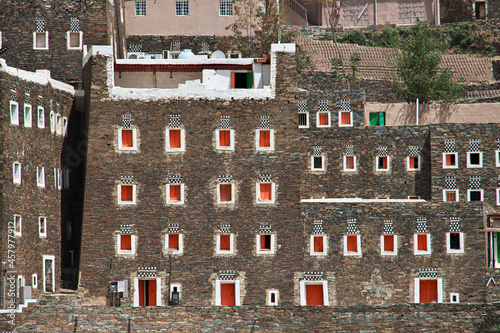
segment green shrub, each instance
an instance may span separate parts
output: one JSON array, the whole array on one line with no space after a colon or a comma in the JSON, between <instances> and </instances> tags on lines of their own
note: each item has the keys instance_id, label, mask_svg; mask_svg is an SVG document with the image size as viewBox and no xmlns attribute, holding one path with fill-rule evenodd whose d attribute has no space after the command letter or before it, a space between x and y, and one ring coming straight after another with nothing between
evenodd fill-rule
<instances>
[{"instance_id":1,"label":"green shrub","mask_svg":"<svg viewBox=\"0 0 500 333\"><path fill-rule=\"evenodd\" d=\"M359 30L353 30L351 31L350 31L342 37L341 42L348 43L352 43L360 45L365 45L366 43L366 38L365 33Z\"/></svg>"}]
</instances>

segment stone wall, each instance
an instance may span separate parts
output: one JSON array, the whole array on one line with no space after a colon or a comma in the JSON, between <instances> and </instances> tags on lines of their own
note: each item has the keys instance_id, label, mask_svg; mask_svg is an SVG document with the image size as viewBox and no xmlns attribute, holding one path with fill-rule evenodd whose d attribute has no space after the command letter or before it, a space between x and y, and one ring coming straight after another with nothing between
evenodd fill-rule
<instances>
[{"instance_id":1,"label":"stone wall","mask_svg":"<svg viewBox=\"0 0 500 333\"><path fill-rule=\"evenodd\" d=\"M42 306L31 308L29 312L18 315L16 332L30 332L34 329L38 332L117 332L199 332L217 332L226 331L249 332L324 332L328 331L343 332L461 332L465 333L482 332L493 332L493 327L499 323L500 312L497 305L472 304L450 305L438 305L434 304L420 305L405 305L384 306L372 307L368 306L326 307L238 307L182 307L116 308L55 306ZM12 331L14 327L5 325L3 329Z\"/></svg>"}]
</instances>

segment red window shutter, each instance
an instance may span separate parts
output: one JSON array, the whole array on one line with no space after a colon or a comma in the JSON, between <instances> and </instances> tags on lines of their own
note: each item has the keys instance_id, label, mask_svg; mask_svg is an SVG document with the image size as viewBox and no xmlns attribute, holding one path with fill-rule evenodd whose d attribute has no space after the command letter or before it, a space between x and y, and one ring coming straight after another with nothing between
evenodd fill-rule
<instances>
[{"instance_id":1,"label":"red window shutter","mask_svg":"<svg viewBox=\"0 0 500 333\"><path fill-rule=\"evenodd\" d=\"M220 250L225 250L229 251L231 249L230 246L230 235L220 235Z\"/></svg>"},{"instance_id":2,"label":"red window shutter","mask_svg":"<svg viewBox=\"0 0 500 333\"><path fill-rule=\"evenodd\" d=\"M121 146L124 147L133 147L133 131L131 130L125 130L123 129L121 133L122 135L122 139Z\"/></svg>"},{"instance_id":3,"label":"red window shutter","mask_svg":"<svg viewBox=\"0 0 500 333\"><path fill-rule=\"evenodd\" d=\"M427 234L418 234L417 237L418 240L417 245L417 250L422 251L427 251L428 249L427 238Z\"/></svg>"},{"instance_id":4,"label":"red window shutter","mask_svg":"<svg viewBox=\"0 0 500 333\"><path fill-rule=\"evenodd\" d=\"M346 169L354 169L354 156L346 156Z\"/></svg>"},{"instance_id":5,"label":"red window shutter","mask_svg":"<svg viewBox=\"0 0 500 333\"><path fill-rule=\"evenodd\" d=\"M410 157L410 169L418 169L418 157Z\"/></svg>"},{"instance_id":6,"label":"red window shutter","mask_svg":"<svg viewBox=\"0 0 500 333\"><path fill-rule=\"evenodd\" d=\"M156 300L156 281L155 279L153 280L148 280L147 286L148 284L148 306L155 306L157 305Z\"/></svg>"},{"instance_id":7,"label":"red window shutter","mask_svg":"<svg viewBox=\"0 0 500 333\"><path fill-rule=\"evenodd\" d=\"M382 167L383 169L387 169L389 167L387 166L388 158L386 157L381 157L382 161Z\"/></svg>"},{"instance_id":8,"label":"red window shutter","mask_svg":"<svg viewBox=\"0 0 500 333\"><path fill-rule=\"evenodd\" d=\"M236 83L235 80L236 82L235 77L235 72L231 72L231 88L235 88Z\"/></svg>"},{"instance_id":9,"label":"red window shutter","mask_svg":"<svg viewBox=\"0 0 500 333\"><path fill-rule=\"evenodd\" d=\"M230 130L219 130L219 146L223 147L227 147L231 146Z\"/></svg>"},{"instance_id":10,"label":"red window shutter","mask_svg":"<svg viewBox=\"0 0 500 333\"><path fill-rule=\"evenodd\" d=\"M389 252L394 252L394 235L384 235L384 251Z\"/></svg>"},{"instance_id":11,"label":"red window shutter","mask_svg":"<svg viewBox=\"0 0 500 333\"><path fill-rule=\"evenodd\" d=\"M344 125L350 125L351 123L351 116L350 112L342 112L341 115L341 123Z\"/></svg>"},{"instance_id":12,"label":"red window shutter","mask_svg":"<svg viewBox=\"0 0 500 333\"><path fill-rule=\"evenodd\" d=\"M324 305L323 286L322 284L318 285L306 285L306 304L309 305Z\"/></svg>"},{"instance_id":13,"label":"red window shutter","mask_svg":"<svg viewBox=\"0 0 500 333\"><path fill-rule=\"evenodd\" d=\"M347 251L350 252L357 252L357 236L355 235L351 236L347 236Z\"/></svg>"},{"instance_id":14,"label":"red window shutter","mask_svg":"<svg viewBox=\"0 0 500 333\"><path fill-rule=\"evenodd\" d=\"M169 132L169 147L172 148L181 148L181 130L176 130L170 129Z\"/></svg>"},{"instance_id":15,"label":"red window shutter","mask_svg":"<svg viewBox=\"0 0 500 333\"><path fill-rule=\"evenodd\" d=\"M120 235L120 249L123 250L130 250L132 249L131 244L131 235Z\"/></svg>"},{"instance_id":16,"label":"red window shutter","mask_svg":"<svg viewBox=\"0 0 500 333\"><path fill-rule=\"evenodd\" d=\"M438 300L437 280L420 280L420 303L426 303L437 302Z\"/></svg>"},{"instance_id":17,"label":"red window shutter","mask_svg":"<svg viewBox=\"0 0 500 333\"><path fill-rule=\"evenodd\" d=\"M457 192L453 191L450 191L446 192L446 201L457 201Z\"/></svg>"},{"instance_id":18,"label":"red window shutter","mask_svg":"<svg viewBox=\"0 0 500 333\"><path fill-rule=\"evenodd\" d=\"M145 306L145 287L146 281L144 280L139 280L139 306Z\"/></svg>"},{"instance_id":19,"label":"red window shutter","mask_svg":"<svg viewBox=\"0 0 500 333\"><path fill-rule=\"evenodd\" d=\"M122 185L121 188L121 201L132 201L133 199L133 186L131 185Z\"/></svg>"},{"instance_id":20,"label":"red window shutter","mask_svg":"<svg viewBox=\"0 0 500 333\"><path fill-rule=\"evenodd\" d=\"M221 305L228 306L236 305L235 298L235 284L231 283L233 284L222 284L220 285L221 289L220 288L221 295L220 296L221 301Z\"/></svg>"},{"instance_id":21,"label":"red window shutter","mask_svg":"<svg viewBox=\"0 0 500 333\"><path fill-rule=\"evenodd\" d=\"M169 200L172 201L180 201L181 199L181 185L169 185L170 189L169 196Z\"/></svg>"},{"instance_id":22,"label":"red window shutter","mask_svg":"<svg viewBox=\"0 0 500 333\"><path fill-rule=\"evenodd\" d=\"M452 161L451 160L452 156L449 154L447 155L446 156L446 166L450 166L452 165Z\"/></svg>"},{"instance_id":23,"label":"red window shutter","mask_svg":"<svg viewBox=\"0 0 500 333\"><path fill-rule=\"evenodd\" d=\"M220 201L231 201L232 199L232 185L230 184L221 184L219 185L220 193Z\"/></svg>"},{"instance_id":24,"label":"red window shutter","mask_svg":"<svg viewBox=\"0 0 500 333\"><path fill-rule=\"evenodd\" d=\"M329 125L329 114L327 113L320 113L319 116L319 125Z\"/></svg>"},{"instance_id":25,"label":"red window shutter","mask_svg":"<svg viewBox=\"0 0 500 333\"><path fill-rule=\"evenodd\" d=\"M259 147L264 147L262 148L269 147L270 147L270 131L268 130L260 130L259 135Z\"/></svg>"},{"instance_id":26,"label":"red window shutter","mask_svg":"<svg viewBox=\"0 0 500 333\"><path fill-rule=\"evenodd\" d=\"M169 249L179 250L179 234L168 234L169 240Z\"/></svg>"},{"instance_id":27,"label":"red window shutter","mask_svg":"<svg viewBox=\"0 0 500 333\"><path fill-rule=\"evenodd\" d=\"M266 235L260 235L260 249L263 250L267 249L266 246Z\"/></svg>"},{"instance_id":28,"label":"red window shutter","mask_svg":"<svg viewBox=\"0 0 500 333\"><path fill-rule=\"evenodd\" d=\"M315 236L314 239L314 252L322 252L324 251L323 236Z\"/></svg>"},{"instance_id":29,"label":"red window shutter","mask_svg":"<svg viewBox=\"0 0 500 333\"><path fill-rule=\"evenodd\" d=\"M260 200L272 200L271 192L272 184L260 184Z\"/></svg>"}]
</instances>

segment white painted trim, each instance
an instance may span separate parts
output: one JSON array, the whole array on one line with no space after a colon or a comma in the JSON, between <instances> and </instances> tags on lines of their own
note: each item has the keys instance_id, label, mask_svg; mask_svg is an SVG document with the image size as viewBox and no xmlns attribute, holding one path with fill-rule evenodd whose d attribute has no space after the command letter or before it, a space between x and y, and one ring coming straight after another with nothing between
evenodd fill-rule
<instances>
[{"instance_id":1,"label":"white painted trim","mask_svg":"<svg viewBox=\"0 0 500 333\"><path fill-rule=\"evenodd\" d=\"M323 285L323 298L324 296L323 302L323 306L329 306L328 287L328 283L326 280L314 281L310 281L302 280L299 282L300 298L300 305L303 306L307 306L306 289L306 285Z\"/></svg>"},{"instance_id":2,"label":"white painted trim","mask_svg":"<svg viewBox=\"0 0 500 333\"><path fill-rule=\"evenodd\" d=\"M466 167L469 168L482 168L483 166L483 152L467 152ZM479 164L471 164L470 161L470 155L472 154L479 154Z\"/></svg>"},{"instance_id":3,"label":"white painted trim","mask_svg":"<svg viewBox=\"0 0 500 333\"><path fill-rule=\"evenodd\" d=\"M484 201L484 193L483 189L468 189L467 192L467 201L471 201L471 200L470 196L471 192L480 192L480 200L478 201Z\"/></svg>"},{"instance_id":4,"label":"white painted trim","mask_svg":"<svg viewBox=\"0 0 500 333\"><path fill-rule=\"evenodd\" d=\"M430 232L426 232L428 233L414 233L413 237L414 249L414 255L430 255L432 251L431 242L431 236ZM427 239L427 250L418 250L418 235L422 235L425 234Z\"/></svg>"},{"instance_id":5,"label":"white painted trim","mask_svg":"<svg viewBox=\"0 0 500 333\"><path fill-rule=\"evenodd\" d=\"M437 293L438 299L437 303L443 303L443 290L442 278L414 278L414 303L420 303L420 280L437 280Z\"/></svg>"},{"instance_id":6,"label":"white painted trim","mask_svg":"<svg viewBox=\"0 0 500 333\"><path fill-rule=\"evenodd\" d=\"M391 164L390 163L390 156L376 156L375 164L376 166L376 171L379 172L386 172L390 171ZM382 158L387 158L387 168L379 168L379 160Z\"/></svg>"},{"instance_id":7,"label":"white painted trim","mask_svg":"<svg viewBox=\"0 0 500 333\"><path fill-rule=\"evenodd\" d=\"M215 133L216 137L216 148L217 150L232 151L234 150L235 142L235 133L234 129L216 129ZM228 146L220 146L220 137L219 133L221 130L224 131L230 131L230 145Z\"/></svg>"},{"instance_id":8,"label":"white painted trim","mask_svg":"<svg viewBox=\"0 0 500 333\"><path fill-rule=\"evenodd\" d=\"M43 216L39 216L38 221L39 238L46 238L47 236L47 217ZM41 225L40 223L43 218L43 228L44 232L42 232Z\"/></svg>"},{"instance_id":9,"label":"white painted trim","mask_svg":"<svg viewBox=\"0 0 500 333\"><path fill-rule=\"evenodd\" d=\"M38 106L37 109L37 127L40 128L45 128L45 120L44 107L40 106Z\"/></svg>"},{"instance_id":10,"label":"white painted trim","mask_svg":"<svg viewBox=\"0 0 500 333\"><path fill-rule=\"evenodd\" d=\"M325 198L317 199L312 198L308 199L301 199L301 203L424 203L428 201L421 199L388 199L390 198L382 199L374 199L352 198Z\"/></svg>"},{"instance_id":11,"label":"white painted trim","mask_svg":"<svg viewBox=\"0 0 500 333\"><path fill-rule=\"evenodd\" d=\"M458 163L459 165L458 157L458 153L456 152L452 152L454 153L442 153L442 168L445 169L458 169ZM454 155L455 157L455 165L447 166L446 163L446 156L449 155Z\"/></svg>"},{"instance_id":12,"label":"white painted trim","mask_svg":"<svg viewBox=\"0 0 500 333\"><path fill-rule=\"evenodd\" d=\"M331 112L329 111L317 111L316 114L316 127L319 128L331 128ZM320 114L324 114L327 113L328 115L328 124L326 125L320 125Z\"/></svg>"},{"instance_id":13,"label":"white painted trim","mask_svg":"<svg viewBox=\"0 0 500 333\"><path fill-rule=\"evenodd\" d=\"M447 253L450 254L460 254L464 253L464 233L462 232L447 232L446 235L446 243ZM450 240L450 233L458 233L459 235L460 249L451 249Z\"/></svg>"},{"instance_id":14,"label":"white painted trim","mask_svg":"<svg viewBox=\"0 0 500 333\"><path fill-rule=\"evenodd\" d=\"M215 253L219 255L233 255L235 254L234 237L234 233L218 233L216 236L216 249ZM220 247L221 246L220 241L220 236L222 235L229 235L230 237L230 249L228 250L221 250Z\"/></svg>"},{"instance_id":15,"label":"white painted trim","mask_svg":"<svg viewBox=\"0 0 500 333\"><path fill-rule=\"evenodd\" d=\"M456 201L450 201L453 202L458 202L459 200L459 190L457 189L443 189L443 202L448 202L447 199L447 192L455 192L456 194Z\"/></svg>"},{"instance_id":16,"label":"white painted trim","mask_svg":"<svg viewBox=\"0 0 500 333\"><path fill-rule=\"evenodd\" d=\"M343 155L343 171L346 172L356 172L357 170L357 156L348 155L350 156ZM354 161L354 168L352 169L347 169L347 167L346 163L347 157L353 157Z\"/></svg>"},{"instance_id":17,"label":"white painted trim","mask_svg":"<svg viewBox=\"0 0 500 333\"><path fill-rule=\"evenodd\" d=\"M382 234L380 237L380 245L381 255L384 256L396 256L398 253L398 236L395 234ZM394 251L386 251L384 250L385 240L384 236L388 236L390 235L394 236Z\"/></svg>"},{"instance_id":18,"label":"white painted trim","mask_svg":"<svg viewBox=\"0 0 500 333\"><path fill-rule=\"evenodd\" d=\"M30 104L25 103L24 106L24 127L29 128L33 127L32 126L32 105Z\"/></svg>"},{"instance_id":19,"label":"white painted trim","mask_svg":"<svg viewBox=\"0 0 500 333\"><path fill-rule=\"evenodd\" d=\"M407 171L420 171L421 165L421 155L417 155L419 156L407 156L406 160L407 162ZM418 167L416 168L410 168L410 158L412 157L418 157Z\"/></svg>"},{"instance_id":20,"label":"white painted trim","mask_svg":"<svg viewBox=\"0 0 500 333\"><path fill-rule=\"evenodd\" d=\"M344 256L362 256L361 247L361 235L359 234L347 234L343 236L343 251ZM349 236L356 236L357 238L357 248L356 252L348 251L347 248L347 237Z\"/></svg>"},{"instance_id":21,"label":"white painted trim","mask_svg":"<svg viewBox=\"0 0 500 333\"><path fill-rule=\"evenodd\" d=\"M185 184L181 183L179 184L175 183L177 184L167 184L166 187L166 204L169 205L183 205L184 203L185 197L184 193L185 189ZM181 196L179 201L171 201L170 198L170 186L172 186L172 185L176 186L180 186L180 196Z\"/></svg>"},{"instance_id":22,"label":"white painted trim","mask_svg":"<svg viewBox=\"0 0 500 333\"><path fill-rule=\"evenodd\" d=\"M255 140L256 150L259 151L273 151L275 150L274 137L274 130L272 129L256 129ZM269 131L270 133L270 146L268 147L261 147L259 146L260 142L260 132L263 131Z\"/></svg>"},{"instance_id":23,"label":"white painted trim","mask_svg":"<svg viewBox=\"0 0 500 333\"><path fill-rule=\"evenodd\" d=\"M136 235L134 234L130 234L131 236L131 250L121 250L121 236L124 235L129 235L120 233L116 235L117 250L117 254L120 255L132 255L136 254L136 241L137 243Z\"/></svg>"},{"instance_id":24,"label":"white painted trim","mask_svg":"<svg viewBox=\"0 0 500 333\"><path fill-rule=\"evenodd\" d=\"M37 167L37 187L45 188L45 176L44 167Z\"/></svg>"},{"instance_id":25,"label":"white painted trim","mask_svg":"<svg viewBox=\"0 0 500 333\"><path fill-rule=\"evenodd\" d=\"M10 103L10 123L13 125L19 125L19 106L17 102L11 100Z\"/></svg>"},{"instance_id":26,"label":"white painted trim","mask_svg":"<svg viewBox=\"0 0 500 333\"><path fill-rule=\"evenodd\" d=\"M256 254L259 255L271 255L275 254L275 234L273 233L258 233L256 236ZM271 245L269 250L265 249L261 249L261 244L260 239L261 241L261 235L270 235L270 245Z\"/></svg>"},{"instance_id":27,"label":"white painted trim","mask_svg":"<svg viewBox=\"0 0 500 333\"><path fill-rule=\"evenodd\" d=\"M137 186L138 185L132 184L121 184L117 185L117 194L118 204L121 205L129 205L136 204ZM121 196L121 187L123 186L132 186L132 201L122 201Z\"/></svg>"},{"instance_id":28,"label":"white painted trim","mask_svg":"<svg viewBox=\"0 0 500 333\"><path fill-rule=\"evenodd\" d=\"M240 306L241 304L240 280L225 280L223 281L218 279L217 281L216 279L216 290L215 305L220 306L221 306L221 284L234 284L235 286L235 306Z\"/></svg>"},{"instance_id":29,"label":"white painted trim","mask_svg":"<svg viewBox=\"0 0 500 333\"><path fill-rule=\"evenodd\" d=\"M16 162L13 163L13 183L16 184L21 184L22 180L22 167L21 163L20 163L16 161Z\"/></svg>"},{"instance_id":30,"label":"white painted trim","mask_svg":"<svg viewBox=\"0 0 500 333\"><path fill-rule=\"evenodd\" d=\"M49 48L49 32L47 31L43 31L45 32L33 32L33 49L36 50L48 50ZM37 47L36 40L37 34L45 34L45 47Z\"/></svg>"},{"instance_id":31,"label":"white painted trim","mask_svg":"<svg viewBox=\"0 0 500 333\"><path fill-rule=\"evenodd\" d=\"M217 204L234 204L235 202L235 184L233 183L219 183L221 184L217 184L216 190L217 200ZM220 185L231 185L231 200L229 201L221 201L220 198Z\"/></svg>"},{"instance_id":32,"label":"white painted trim","mask_svg":"<svg viewBox=\"0 0 500 333\"><path fill-rule=\"evenodd\" d=\"M55 256L53 255L42 255L43 271L43 292L46 292L46 272L47 266L46 268L45 261L48 260L52 260L52 268L51 266L52 274L52 292L55 292L55 283L56 285L55 276Z\"/></svg>"},{"instance_id":33,"label":"white painted trim","mask_svg":"<svg viewBox=\"0 0 500 333\"><path fill-rule=\"evenodd\" d=\"M326 157L325 155L317 156L313 156L315 155L311 156L311 171L318 171L322 172L326 171ZM314 168L314 158L321 158L321 162L322 164L321 168Z\"/></svg>"},{"instance_id":34,"label":"white painted trim","mask_svg":"<svg viewBox=\"0 0 500 333\"><path fill-rule=\"evenodd\" d=\"M266 290L266 305L269 306L278 306L279 304L279 291L275 289L270 289ZM274 294L275 296L275 303L271 302L271 295Z\"/></svg>"},{"instance_id":35,"label":"white painted trim","mask_svg":"<svg viewBox=\"0 0 500 333\"><path fill-rule=\"evenodd\" d=\"M75 32L69 31L66 32L67 48L69 50L82 50L83 46L83 33L84 32L80 31ZM79 40L79 45L75 47L72 47L70 44L70 35L72 34L78 34Z\"/></svg>"},{"instance_id":36,"label":"white painted trim","mask_svg":"<svg viewBox=\"0 0 500 333\"><path fill-rule=\"evenodd\" d=\"M176 254L183 254L183 234L179 232L180 233L166 233L165 236L165 249L166 253L175 255ZM178 234L178 243L179 247L177 250L169 248L169 235L172 234Z\"/></svg>"},{"instance_id":37,"label":"white painted trim","mask_svg":"<svg viewBox=\"0 0 500 333\"><path fill-rule=\"evenodd\" d=\"M500 150L495 150L495 165L496 167L500 167Z\"/></svg>"},{"instance_id":38,"label":"white painted trim","mask_svg":"<svg viewBox=\"0 0 500 333\"><path fill-rule=\"evenodd\" d=\"M256 203L259 204L273 204L275 203L276 195L276 186L274 182L258 182L260 183L256 183ZM263 184L271 184L271 199L269 200L264 200L260 199L260 185Z\"/></svg>"},{"instance_id":39,"label":"white painted trim","mask_svg":"<svg viewBox=\"0 0 500 333\"><path fill-rule=\"evenodd\" d=\"M309 126L309 121L310 115L309 117L309 112L301 112L297 113L300 115L301 114L305 114L306 116L306 125L300 125L300 120L299 118L299 123L298 128L309 128L310 124Z\"/></svg>"},{"instance_id":40,"label":"white painted trim","mask_svg":"<svg viewBox=\"0 0 500 333\"><path fill-rule=\"evenodd\" d=\"M340 110L339 112L338 110L338 123L339 127L353 127L353 112L351 111L344 111ZM342 124L342 113L350 113L350 124Z\"/></svg>"},{"instance_id":41,"label":"white painted trim","mask_svg":"<svg viewBox=\"0 0 500 333\"><path fill-rule=\"evenodd\" d=\"M326 256L328 252L328 245L327 236L326 234L320 235L316 235L312 234L311 236L310 234L310 240L309 244L310 250L310 255L313 256ZM314 249L314 238L317 237L322 237L323 239L323 252L315 252Z\"/></svg>"},{"instance_id":42,"label":"white painted trim","mask_svg":"<svg viewBox=\"0 0 500 333\"><path fill-rule=\"evenodd\" d=\"M166 140L165 141L165 151L168 152L184 152L185 150L185 130L182 128L171 128L167 127L165 131L165 136ZM170 139L170 130L180 130L180 138L181 142L180 143L180 148L171 148L169 147Z\"/></svg>"},{"instance_id":43,"label":"white painted trim","mask_svg":"<svg viewBox=\"0 0 500 333\"><path fill-rule=\"evenodd\" d=\"M496 205L499 206L500 206L500 188L497 188L496 191Z\"/></svg>"}]
</instances>

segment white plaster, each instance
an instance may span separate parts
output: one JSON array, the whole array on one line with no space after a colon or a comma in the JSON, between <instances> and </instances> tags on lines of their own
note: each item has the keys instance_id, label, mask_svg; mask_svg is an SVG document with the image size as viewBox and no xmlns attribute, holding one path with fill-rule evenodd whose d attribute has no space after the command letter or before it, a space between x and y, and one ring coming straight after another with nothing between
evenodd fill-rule
<instances>
[{"instance_id":1,"label":"white plaster","mask_svg":"<svg viewBox=\"0 0 500 333\"><path fill-rule=\"evenodd\" d=\"M308 199L301 199L301 203L411 203L423 203L427 201L423 199L378 199L379 198L374 199L352 198L325 198L317 199L312 198Z\"/></svg>"},{"instance_id":2,"label":"white plaster","mask_svg":"<svg viewBox=\"0 0 500 333\"><path fill-rule=\"evenodd\" d=\"M84 67L87 62L90 58L90 57L98 54L110 57L112 60L113 56L113 50L111 45L93 45L86 51L88 52L84 52L84 59L83 57L82 67Z\"/></svg>"},{"instance_id":3,"label":"white plaster","mask_svg":"<svg viewBox=\"0 0 500 333\"><path fill-rule=\"evenodd\" d=\"M8 66L5 59L0 59L0 71L4 72L10 75L15 76L23 80L43 85L50 85L54 88L68 93L74 96L75 89L70 85L57 80L52 79L50 76L50 71L46 70L38 70L34 72L31 72Z\"/></svg>"}]
</instances>

